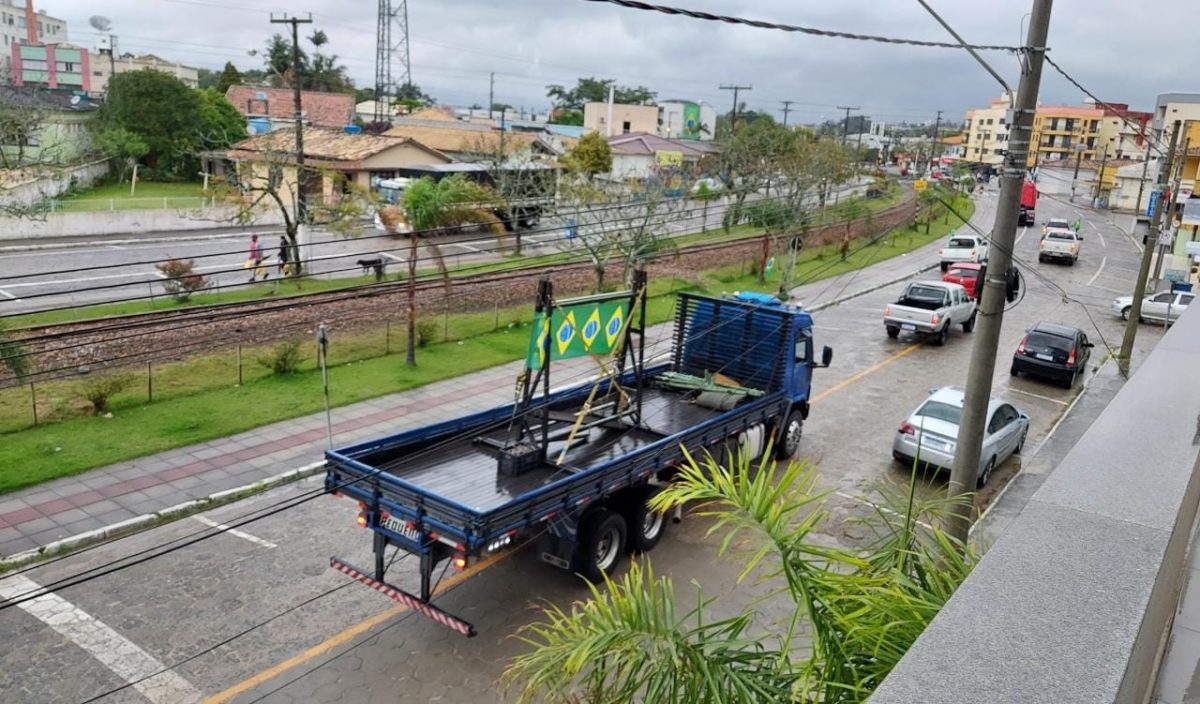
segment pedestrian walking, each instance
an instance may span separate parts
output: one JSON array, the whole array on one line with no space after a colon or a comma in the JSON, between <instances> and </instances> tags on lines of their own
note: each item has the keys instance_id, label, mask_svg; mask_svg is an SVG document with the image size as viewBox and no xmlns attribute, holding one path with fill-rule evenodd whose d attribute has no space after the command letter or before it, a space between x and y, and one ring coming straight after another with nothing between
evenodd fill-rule
<instances>
[{"instance_id":1,"label":"pedestrian walking","mask_svg":"<svg viewBox=\"0 0 1200 704\"><path fill-rule=\"evenodd\" d=\"M841 260L844 261L847 259L850 247L850 236L848 231L844 236L842 241L841 248Z\"/></svg>"},{"instance_id":2,"label":"pedestrian walking","mask_svg":"<svg viewBox=\"0 0 1200 704\"><path fill-rule=\"evenodd\" d=\"M290 273L289 265L290 257L290 251L288 241L286 236L281 236L279 244L278 262L279 274L281 277Z\"/></svg>"},{"instance_id":3,"label":"pedestrian walking","mask_svg":"<svg viewBox=\"0 0 1200 704\"><path fill-rule=\"evenodd\" d=\"M251 283L255 282L261 270L264 281L270 275L262 265L265 257L261 248L257 234L252 234L249 251L249 258L245 267L251 269L252 274L250 280Z\"/></svg>"}]
</instances>

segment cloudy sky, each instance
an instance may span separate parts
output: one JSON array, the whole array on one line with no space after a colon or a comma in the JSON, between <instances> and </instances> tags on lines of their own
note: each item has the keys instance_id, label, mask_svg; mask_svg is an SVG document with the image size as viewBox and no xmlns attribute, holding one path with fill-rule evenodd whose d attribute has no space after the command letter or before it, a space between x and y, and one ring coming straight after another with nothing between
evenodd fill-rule
<instances>
[{"instance_id":1,"label":"cloudy sky","mask_svg":"<svg viewBox=\"0 0 1200 704\"><path fill-rule=\"evenodd\" d=\"M965 52L837 40L673 17L580 0L408 0L414 82L443 102L460 105L487 102L489 72L495 72L496 101L538 108L549 106L544 90L547 83L573 84L578 76L612 77L624 84L643 84L663 98L701 99L727 111L732 97L718 83L753 85L743 96L749 107L779 112L781 100L794 100L791 121L811 122L840 116L837 105L859 106L875 120L922 122L941 109L949 119L961 120L964 109L985 103L1001 89ZM229 59L241 68L262 64L246 51L260 47L277 28L269 24L270 12L310 13L355 81L363 87L373 83L376 0L155 0L34 0L36 7L68 21L71 41L93 47L99 38L87 20L98 13L110 19L121 51L148 52L201 67L219 68ZM1161 0L1148 4L1115 0L1057 0L1050 32L1051 56L1102 99L1151 110L1157 93L1173 90L1200 91L1200 80L1188 75L1196 53L1194 0ZM914 0L661 0L691 8L772 21L862 33L939 40L950 38ZM932 0L931 4L968 40L981 44L1018 45L1031 0ZM1079 104L1084 96L1047 68L1041 94L1043 103ZM985 57L1016 87L1016 58L991 51ZM1154 19L1173 16L1191 19L1166 24Z\"/></svg>"}]
</instances>

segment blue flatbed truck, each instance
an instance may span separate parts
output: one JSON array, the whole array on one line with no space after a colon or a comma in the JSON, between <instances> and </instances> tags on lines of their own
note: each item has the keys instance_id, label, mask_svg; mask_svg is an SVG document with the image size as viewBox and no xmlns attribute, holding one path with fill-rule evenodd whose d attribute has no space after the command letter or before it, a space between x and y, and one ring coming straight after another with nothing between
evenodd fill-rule
<instances>
[{"instance_id":1,"label":"blue flatbed truck","mask_svg":"<svg viewBox=\"0 0 1200 704\"><path fill-rule=\"evenodd\" d=\"M438 565L449 559L456 569L536 540L540 560L595 580L614 569L626 551L648 551L660 541L668 520L647 508L647 502L672 476L689 451L695 457L707 451L719 457L736 446L756 457L771 444L781 459L796 453L809 406L812 369L830 364L833 350L825 346L819 362L814 358L813 323L808 313L764 294L744 293L720 298L681 293L676 304L671 348L666 360L646 362L645 275L639 271L632 292L556 302L548 278L540 283L529 357L513 404L327 452L326 490L359 501L358 524L373 533L374 569L368 572L332 556L330 566L468 637L476 634L473 625L431 604ZM567 343L589 343L589 352L600 364L600 375L552 392L549 372L555 360L575 356ZM388 550L412 553L420 560L420 588L415 595L387 582Z\"/></svg>"}]
</instances>

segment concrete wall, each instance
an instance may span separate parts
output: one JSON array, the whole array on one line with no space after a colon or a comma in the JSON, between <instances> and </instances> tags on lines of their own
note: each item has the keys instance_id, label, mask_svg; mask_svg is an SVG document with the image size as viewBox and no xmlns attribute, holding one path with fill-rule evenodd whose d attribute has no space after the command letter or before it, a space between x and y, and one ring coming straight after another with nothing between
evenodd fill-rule
<instances>
[{"instance_id":1,"label":"concrete wall","mask_svg":"<svg viewBox=\"0 0 1200 704\"><path fill-rule=\"evenodd\" d=\"M1150 694L1164 638L1179 599L1189 542L1200 501L1200 430L1200 377L1193 372L1200 363L1200 314L1184 314L1022 510L870 700L874 704L1077 704L1143 703Z\"/></svg>"},{"instance_id":2,"label":"concrete wall","mask_svg":"<svg viewBox=\"0 0 1200 704\"><path fill-rule=\"evenodd\" d=\"M83 212L50 214L36 219L0 219L0 241L9 240L52 239L64 237L118 235L125 234L159 232L167 233L232 226L235 209L227 207L177 210L137 210L109 212ZM247 224L268 225L282 224L282 220L277 211L265 209L260 217Z\"/></svg>"},{"instance_id":3,"label":"concrete wall","mask_svg":"<svg viewBox=\"0 0 1200 704\"><path fill-rule=\"evenodd\" d=\"M74 180L77 186L89 186L97 179L108 173L109 167L107 158L78 165L49 169L46 174L0 188L0 201L10 205L31 206L45 199L55 197L67 191ZM0 238L7 236L8 223L0 219Z\"/></svg>"}]
</instances>

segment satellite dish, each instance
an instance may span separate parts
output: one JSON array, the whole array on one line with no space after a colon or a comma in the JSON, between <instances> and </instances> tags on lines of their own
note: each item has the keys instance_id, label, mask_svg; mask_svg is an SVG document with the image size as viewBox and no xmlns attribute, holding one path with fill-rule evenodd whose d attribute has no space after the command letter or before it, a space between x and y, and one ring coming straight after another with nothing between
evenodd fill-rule
<instances>
[{"instance_id":1,"label":"satellite dish","mask_svg":"<svg viewBox=\"0 0 1200 704\"><path fill-rule=\"evenodd\" d=\"M89 23L92 28L99 32L106 32L110 31L112 24L110 20L103 16L96 15L89 18Z\"/></svg>"},{"instance_id":2,"label":"satellite dish","mask_svg":"<svg viewBox=\"0 0 1200 704\"><path fill-rule=\"evenodd\" d=\"M74 106L80 103L81 99L79 95L73 95L70 99L70 104Z\"/></svg>"}]
</instances>

